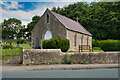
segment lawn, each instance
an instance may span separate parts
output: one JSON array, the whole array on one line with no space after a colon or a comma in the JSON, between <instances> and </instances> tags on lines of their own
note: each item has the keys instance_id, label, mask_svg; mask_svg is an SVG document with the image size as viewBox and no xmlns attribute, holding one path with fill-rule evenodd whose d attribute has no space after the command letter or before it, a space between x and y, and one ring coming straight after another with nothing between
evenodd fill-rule
<instances>
[{"instance_id":1,"label":"lawn","mask_svg":"<svg viewBox=\"0 0 120 80\"><path fill-rule=\"evenodd\" d=\"M18 48L14 49L2 49L2 60L11 58L18 55L22 55L22 49ZM0 59L1 59L1 58L0 57Z\"/></svg>"},{"instance_id":2,"label":"lawn","mask_svg":"<svg viewBox=\"0 0 120 80\"><path fill-rule=\"evenodd\" d=\"M68 52L64 52L67 53L78 53L80 51L66 51ZM102 50L93 50L93 52L105 52ZM84 52L90 52L88 51L81 51ZM91 50L91 52L92 52L92 51Z\"/></svg>"},{"instance_id":3,"label":"lawn","mask_svg":"<svg viewBox=\"0 0 120 80\"><path fill-rule=\"evenodd\" d=\"M18 55L22 55L22 49L18 48L13 48L15 49L0 49L2 50L2 54L1 53L0 55L2 55L2 56L2 60L11 58ZM21 47L24 49L33 49L31 48L33 47L28 44L20 44L20 48ZM13 47L16 47L17 45L17 43L12 43ZM4 44L6 43L1 43ZM7 56L6 57L6 55L7 55ZM0 59L1 59L1 58L0 57Z\"/></svg>"},{"instance_id":4,"label":"lawn","mask_svg":"<svg viewBox=\"0 0 120 80\"><path fill-rule=\"evenodd\" d=\"M31 48L33 47L28 44L19 44L21 48L22 47L24 49L33 49ZM12 43L13 47L17 47L17 43ZM4 44L6 43L1 43ZM9 43L8 42L8 44L9 44Z\"/></svg>"},{"instance_id":5,"label":"lawn","mask_svg":"<svg viewBox=\"0 0 120 80\"><path fill-rule=\"evenodd\" d=\"M2 55L18 55L22 54L22 49L18 48L14 49L2 49Z\"/></svg>"}]
</instances>

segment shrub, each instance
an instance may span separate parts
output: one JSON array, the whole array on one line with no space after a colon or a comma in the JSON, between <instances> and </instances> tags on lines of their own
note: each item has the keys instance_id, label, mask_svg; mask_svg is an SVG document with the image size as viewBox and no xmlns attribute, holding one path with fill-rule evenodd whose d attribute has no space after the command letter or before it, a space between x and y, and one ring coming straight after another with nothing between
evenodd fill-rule
<instances>
[{"instance_id":1,"label":"shrub","mask_svg":"<svg viewBox=\"0 0 120 80\"><path fill-rule=\"evenodd\" d=\"M118 42L118 51L120 51L120 39Z\"/></svg>"},{"instance_id":2,"label":"shrub","mask_svg":"<svg viewBox=\"0 0 120 80\"><path fill-rule=\"evenodd\" d=\"M120 41L116 40L104 40L100 41L100 44L99 45L102 50L107 51L120 51Z\"/></svg>"},{"instance_id":3,"label":"shrub","mask_svg":"<svg viewBox=\"0 0 120 80\"><path fill-rule=\"evenodd\" d=\"M83 62L77 62L80 64L87 64L89 63L85 62L81 61Z\"/></svg>"},{"instance_id":4,"label":"shrub","mask_svg":"<svg viewBox=\"0 0 120 80\"><path fill-rule=\"evenodd\" d=\"M13 49L13 46L9 44L4 44L3 47L3 49Z\"/></svg>"},{"instance_id":5,"label":"shrub","mask_svg":"<svg viewBox=\"0 0 120 80\"><path fill-rule=\"evenodd\" d=\"M48 40L43 40L42 45L43 48L46 49L61 49L62 53L63 52L69 51L68 50L70 47L70 43L68 39L57 38L53 38Z\"/></svg>"},{"instance_id":6,"label":"shrub","mask_svg":"<svg viewBox=\"0 0 120 80\"><path fill-rule=\"evenodd\" d=\"M92 39L92 46L95 47L99 47L99 40L96 40Z\"/></svg>"},{"instance_id":7,"label":"shrub","mask_svg":"<svg viewBox=\"0 0 120 80\"><path fill-rule=\"evenodd\" d=\"M17 44L22 44L26 41L23 39L19 39L21 38L17 39Z\"/></svg>"},{"instance_id":8,"label":"shrub","mask_svg":"<svg viewBox=\"0 0 120 80\"><path fill-rule=\"evenodd\" d=\"M69 59L67 54L66 56L65 54L64 59L63 65L64 64L72 64L72 60Z\"/></svg>"},{"instance_id":9,"label":"shrub","mask_svg":"<svg viewBox=\"0 0 120 80\"><path fill-rule=\"evenodd\" d=\"M61 47L61 51L63 52L67 52L70 47L70 43L68 39L63 39L60 41Z\"/></svg>"},{"instance_id":10,"label":"shrub","mask_svg":"<svg viewBox=\"0 0 120 80\"><path fill-rule=\"evenodd\" d=\"M93 47L94 50L103 50L99 47Z\"/></svg>"}]
</instances>

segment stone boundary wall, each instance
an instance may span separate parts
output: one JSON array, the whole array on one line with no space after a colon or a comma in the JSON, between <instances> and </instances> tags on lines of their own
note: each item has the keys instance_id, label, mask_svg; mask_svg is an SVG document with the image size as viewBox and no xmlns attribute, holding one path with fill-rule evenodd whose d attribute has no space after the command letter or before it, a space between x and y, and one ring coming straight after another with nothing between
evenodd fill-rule
<instances>
[{"instance_id":1,"label":"stone boundary wall","mask_svg":"<svg viewBox=\"0 0 120 80\"><path fill-rule=\"evenodd\" d=\"M52 64L50 63L55 64L62 63L63 55L60 49L24 49L23 52L23 64Z\"/></svg>"},{"instance_id":2,"label":"stone boundary wall","mask_svg":"<svg viewBox=\"0 0 120 80\"><path fill-rule=\"evenodd\" d=\"M70 61L75 64L87 63L90 64L114 64L112 63L116 64L115 63L117 64L118 63L118 59L120 52L89 52L73 53L62 53L60 49L24 49L23 52L23 64L59 64L63 63L67 60L68 61Z\"/></svg>"},{"instance_id":3,"label":"stone boundary wall","mask_svg":"<svg viewBox=\"0 0 120 80\"><path fill-rule=\"evenodd\" d=\"M69 59L74 63L82 63L95 64L110 64L117 63L118 65L118 60L120 56L120 54L119 56L120 52L85 52L81 53L69 53L68 55L68 59Z\"/></svg>"},{"instance_id":4,"label":"stone boundary wall","mask_svg":"<svg viewBox=\"0 0 120 80\"><path fill-rule=\"evenodd\" d=\"M16 56L6 60L1 60L2 64L18 64L22 63L22 55L18 55L20 56Z\"/></svg>"}]
</instances>

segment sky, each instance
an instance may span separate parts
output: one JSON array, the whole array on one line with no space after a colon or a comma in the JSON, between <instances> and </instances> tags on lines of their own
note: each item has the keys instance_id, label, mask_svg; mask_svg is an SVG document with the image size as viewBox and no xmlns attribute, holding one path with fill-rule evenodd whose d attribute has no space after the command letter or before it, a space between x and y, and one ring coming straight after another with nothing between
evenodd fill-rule
<instances>
[{"instance_id":1,"label":"sky","mask_svg":"<svg viewBox=\"0 0 120 80\"><path fill-rule=\"evenodd\" d=\"M1 4L0 10L1 11L0 13L2 13L2 18L0 18L0 23L3 22L4 19L14 18L18 19L22 21L22 25L26 25L30 22L31 22L33 16L37 15L40 16L44 13L47 8L51 9L50 10L54 7L58 7L58 5L61 9L63 6L66 6L70 4L77 3L75 2L80 2L80 0L73 0L73 1L71 0L67 1L69 0L64 0L64 3L63 0L58 0L60 1L56 0L51 0L53 1L49 0L46 0L48 1L44 0L40 1L41 0L37 0L33 2L33 0L30 1L32 2L26 2L23 0L21 0L23 2L18 2L19 0L12 0L14 1L7 0L3 0L1 1L0 2L0 6ZM85 0L88 2L91 0Z\"/></svg>"}]
</instances>

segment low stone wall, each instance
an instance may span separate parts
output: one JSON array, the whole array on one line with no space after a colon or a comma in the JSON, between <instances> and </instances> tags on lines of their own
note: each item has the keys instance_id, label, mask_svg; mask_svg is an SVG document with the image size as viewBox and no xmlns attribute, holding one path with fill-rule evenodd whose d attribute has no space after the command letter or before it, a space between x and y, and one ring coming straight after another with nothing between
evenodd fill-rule
<instances>
[{"instance_id":1,"label":"low stone wall","mask_svg":"<svg viewBox=\"0 0 120 80\"><path fill-rule=\"evenodd\" d=\"M69 56L68 60L69 59L74 63L82 63L85 64L83 63L94 64L107 64L118 63L118 59L120 52L85 52L87 53L83 52L85 53L69 53L68 56L69 54L68 58Z\"/></svg>"},{"instance_id":2,"label":"low stone wall","mask_svg":"<svg viewBox=\"0 0 120 80\"><path fill-rule=\"evenodd\" d=\"M62 63L63 59L63 55L60 49L24 49L23 52L23 64L52 64L50 63L55 64Z\"/></svg>"},{"instance_id":3,"label":"low stone wall","mask_svg":"<svg viewBox=\"0 0 120 80\"><path fill-rule=\"evenodd\" d=\"M89 52L73 53L62 53L60 49L24 49L23 52L23 64L59 64L63 63L67 60L68 61L72 61L70 62L77 64L82 63L95 64L93 63L98 64L96 63L101 64L107 64L118 63L118 56L120 57L118 54L120 53L120 52Z\"/></svg>"},{"instance_id":4,"label":"low stone wall","mask_svg":"<svg viewBox=\"0 0 120 80\"><path fill-rule=\"evenodd\" d=\"M22 63L22 55L18 55L20 56L17 56L10 58L6 60L1 60L2 64L18 64Z\"/></svg>"}]
</instances>

